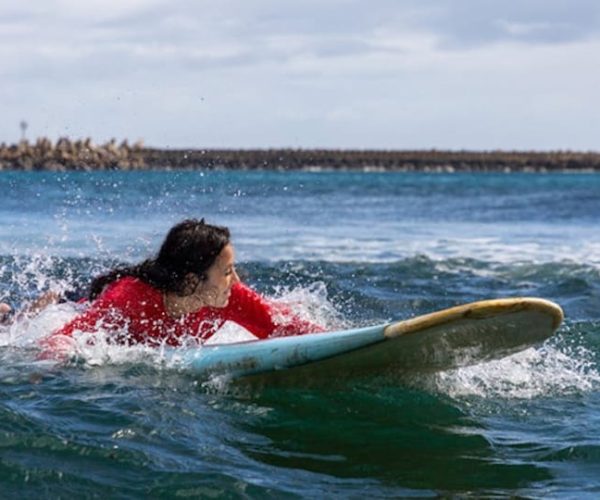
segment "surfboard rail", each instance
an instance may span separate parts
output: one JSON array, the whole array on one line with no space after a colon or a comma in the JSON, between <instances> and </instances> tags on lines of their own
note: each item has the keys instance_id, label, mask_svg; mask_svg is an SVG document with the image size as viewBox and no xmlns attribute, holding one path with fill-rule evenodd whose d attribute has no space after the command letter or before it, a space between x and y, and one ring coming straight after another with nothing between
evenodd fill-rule
<instances>
[{"instance_id":1,"label":"surfboard rail","mask_svg":"<svg viewBox=\"0 0 600 500\"><path fill-rule=\"evenodd\" d=\"M389 339L408 334L413 334L424 329L445 324L460 319L480 319L523 311L542 311L553 318L552 326L553 330L557 330L564 319L564 314L561 307L557 304L545 299L534 297L516 297L485 300L461 305L389 324L384 330L384 336Z\"/></svg>"}]
</instances>

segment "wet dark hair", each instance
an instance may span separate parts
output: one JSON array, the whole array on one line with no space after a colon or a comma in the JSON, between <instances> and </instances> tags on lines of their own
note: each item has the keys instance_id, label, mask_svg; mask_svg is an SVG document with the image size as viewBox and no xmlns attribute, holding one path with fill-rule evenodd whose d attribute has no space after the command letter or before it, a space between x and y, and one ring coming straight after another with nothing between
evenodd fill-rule
<instances>
[{"instance_id":1,"label":"wet dark hair","mask_svg":"<svg viewBox=\"0 0 600 500\"><path fill-rule=\"evenodd\" d=\"M230 241L230 231L225 227L206 224L203 219L188 219L177 224L171 228L161 246L157 256L134 266L117 268L103 275L96 277L91 284L89 296L90 300L94 299L100 295L107 285L123 277L131 276L139 279L162 291L173 292L183 296L190 293L190 283L188 279L190 272L202 280L206 279L206 272L212 265L222 250Z\"/></svg>"}]
</instances>

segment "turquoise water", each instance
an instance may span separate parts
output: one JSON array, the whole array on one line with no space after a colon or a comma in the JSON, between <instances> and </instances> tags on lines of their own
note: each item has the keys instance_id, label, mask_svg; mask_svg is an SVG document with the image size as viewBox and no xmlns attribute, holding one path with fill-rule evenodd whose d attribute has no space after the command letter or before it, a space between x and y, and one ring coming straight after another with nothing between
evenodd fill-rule
<instances>
[{"instance_id":1,"label":"turquoise water","mask_svg":"<svg viewBox=\"0 0 600 500\"><path fill-rule=\"evenodd\" d=\"M330 327L361 326L420 314L470 301L497 297L531 295L557 301L567 316L557 335L544 344L498 361L437 374L355 380L341 386L255 389L220 380L204 381L165 363L155 351L104 345L83 352L82 362L65 366L35 360L35 342L71 313L56 307L37 318L0 329L0 493L3 497L78 498L206 497L249 498L462 496L597 497L600 492L600 230L600 175L324 173L212 172L78 173L64 174L0 172L0 297L18 306L45 289L85 288L90 276L118 262L134 262L153 253L169 225L189 215L231 226L244 279L265 294L286 301L299 312Z\"/></svg>"}]
</instances>

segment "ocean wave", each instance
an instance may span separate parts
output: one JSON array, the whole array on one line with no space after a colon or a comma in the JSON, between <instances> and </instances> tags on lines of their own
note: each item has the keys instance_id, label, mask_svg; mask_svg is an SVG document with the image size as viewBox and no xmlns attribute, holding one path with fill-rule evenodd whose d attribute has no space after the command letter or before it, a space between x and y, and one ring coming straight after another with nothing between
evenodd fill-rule
<instances>
[{"instance_id":1,"label":"ocean wave","mask_svg":"<svg viewBox=\"0 0 600 500\"><path fill-rule=\"evenodd\" d=\"M589 227L573 228L566 234L551 227L545 228L523 226L521 230L496 225L493 229L484 225L476 227L464 224L454 224L451 237L447 228L436 225L425 226L411 225L387 231L384 223L367 234L349 236L350 230L340 231L333 230L317 234L309 234L301 228L292 229L284 236L256 234L253 238L240 237L237 241L239 254L249 260L283 261L292 260L308 260L338 262L350 262L361 261L373 263L391 262L417 255L424 255L433 260L444 260L452 258L463 258L497 262L506 264L531 262L538 263L549 263L567 260L593 266L600 269L600 241L594 239ZM271 242L267 250L263 245L267 236Z\"/></svg>"},{"instance_id":2,"label":"ocean wave","mask_svg":"<svg viewBox=\"0 0 600 500\"><path fill-rule=\"evenodd\" d=\"M572 259L542 263L530 262L503 263L499 261L461 257L454 257L437 260L421 254L386 262L312 260L260 261L246 261L239 264L241 278L261 292L274 297L287 293L292 301L318 304L330 302L350 324L357 325L389 319L398 319L472 301L511 296L537 296L556 301L564 308L568 318L575 320L599 318L600 312L597 306L600 300L600 269L593 264L577 262ZM17 308L47 289L62 293L69 290L84 297L91 278L120 263L112 259L95 259L84 257L12 256L0 256L0 300L8 301Z\"/></svg>"},{"instance_id":3,"label":"ocean wave","mask_svg":"<svg viewBox=\"0 0 600 500\"><path fill-rule=\"evenodd\" d=\"M568 261L545 263L507 263L466 258L431 259L423 254L386 263L297 260L280 262L246 262L241 264L242 274L248 283L270 298L285 302L299 315L333 330L405 319L464 303L493 298L513 296L537 296L555 301L564 308L566 320L557 337L539 349L531 349L505 359L441 374L435 380L435 386L454 396L493 394L499 397L532 397L553 391L586 390L598 387L599 376L596 368L600 354L599 331L600 272L595 266ZM17 307L48 288L59 292L76 288L84 295L89 277L114 265L114 261L106 259L4 256L0 260L0 274L3 286L1 300L8 300ZM108 334L100 332L91 343L89 337L77 336L74 357L87 366L115 365L141 363L161 369L177 369L176 365L168 366L160 350L113 345ZM24 319L0 328L0 348L31 351L30 360L35 359L37 341L65 322L76 313L68 303L50 307L37 317ZM230 325L214 339L219 342L248 340L247 333Z\"/></svg>"}]
</instances>

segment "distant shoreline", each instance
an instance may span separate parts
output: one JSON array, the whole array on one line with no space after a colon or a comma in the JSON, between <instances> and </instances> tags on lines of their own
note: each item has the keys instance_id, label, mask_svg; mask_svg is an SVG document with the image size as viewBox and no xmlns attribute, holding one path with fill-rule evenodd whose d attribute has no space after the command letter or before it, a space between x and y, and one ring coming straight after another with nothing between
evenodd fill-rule
<instances>
[{"instance_id":1,"label":"distant shoreline","mask_svg":"<svg viewBox=\"0 0 600 500\"><path fill-rule=\"evenodd\" d=\"M118 143L114 140L96 146L90 139L80 140L60 139L55 143L43 137L32 143L24 140L12 145L0 144L0 171L77 171L132 170L136 171L181 169L190 170L257 170L280 171L296 170L315 171L455 172L600 172L600 153L592 152L552 151L548 152L508 151L376 150L292 149L161 149L145 147L140 141L132 145L125 141Z\"/></svg>"}]
</instances>

